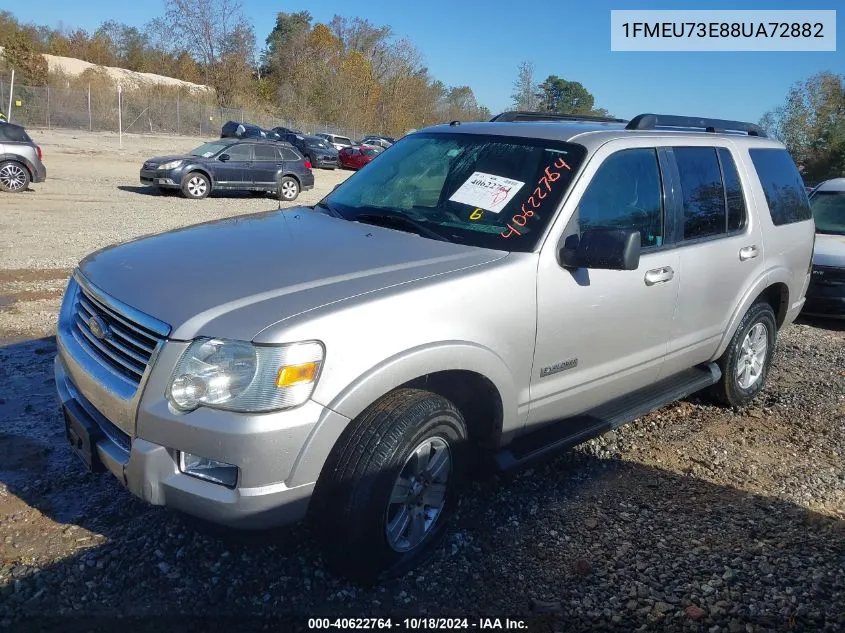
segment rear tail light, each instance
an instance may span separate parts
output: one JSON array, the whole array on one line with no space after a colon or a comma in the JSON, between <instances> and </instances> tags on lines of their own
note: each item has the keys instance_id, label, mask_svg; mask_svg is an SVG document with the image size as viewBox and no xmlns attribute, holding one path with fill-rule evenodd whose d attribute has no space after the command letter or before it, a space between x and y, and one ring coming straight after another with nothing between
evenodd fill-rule
<instances>
[{"instance_id":1,"label":"rear tail light","mask_svg":"<svg viewBox=\"0 0 845 633\"><path fill-rule=\"evenodd\" d=\"M311 169L312 167L312 165L310 161L306 159L304 162L304 167L307 169Z\"/></svg>"},{"instance_id":2,"label":"rear tail light","mask_svg":"<svg viewBox=\"0 0 845 633\"><path fill-rule=\"evenodd\" d=\"M38 160L41 161L43 158L42 150L40 146L36 145L36 152Z\"/></svg>"}]
</instances>

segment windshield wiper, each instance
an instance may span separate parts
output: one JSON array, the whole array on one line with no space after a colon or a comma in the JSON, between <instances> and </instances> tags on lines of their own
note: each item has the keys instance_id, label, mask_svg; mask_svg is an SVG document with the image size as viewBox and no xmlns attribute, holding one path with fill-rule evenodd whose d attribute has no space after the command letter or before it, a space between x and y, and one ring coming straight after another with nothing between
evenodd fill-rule
<instances>
[{"instance_id":1,"label":"windshield wiper","mask_svg":"<svg viewBox=\"0 0 845 633\"><path fill-rule=\"evenodd\" d=\"M370 212L358 214L354 219L354 221L393 228L402 229L399 227L405 227L422 236L441 241L452 242L449 238L427 227L423 224L404 215L399 213L385 212Z\"/></svg>"},{"instance_id":2,"label":"windshield wiper","mask_svg":"<svg viewBox=\"0 0 845 633\"><path fill-rule=\"evenodd\" d=\"M322 200L314 206L324 209L328 211L328 214L334 217L342 219L347 219L336 210L331 207L328 203Z\"/></svg>"}]
</instances>

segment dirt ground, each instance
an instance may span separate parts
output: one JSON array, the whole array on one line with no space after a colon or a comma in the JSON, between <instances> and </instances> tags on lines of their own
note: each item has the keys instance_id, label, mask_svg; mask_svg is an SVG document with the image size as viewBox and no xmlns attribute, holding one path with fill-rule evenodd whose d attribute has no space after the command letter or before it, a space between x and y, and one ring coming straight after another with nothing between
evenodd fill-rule
<instances>
[{"instance_id":1,"label":"dirt ground","mask_svg":"<svg viewBox=\"0 0 845 633\"><path fill-rule=\"evenodd\" d=\"M111 133L93 133L59 130L31 130L30 134L42 148L49 176L45 183L32 185L26 193L0 195L0 341L39 336L52 331L64 284L71 270L82 257L97 249L144 235L214 219L267 210L279 205L272 197L257 198L248 194L225 193L197 201L184 199L177 195L160 195L139 183L139 170L144 160L154 156L188 151L209 139L125 134L120 145L118 135ZM315 187L284 206L315 203L352 172L341 170L315 170Z\"/></svg>"},{"instance_id":2,"label":"dirt ground","mask_svg":"<svg viewBox=\"0 0 845 633\"><path fill-rule=\"evenodd\" d=\"M477 482L462 504L455 529L431 564L402 578L368 587L351 584L325 570L307 526L244 539L218 534L133 498L112 476L86 474L66 444L52 376L57 312L68 275L80 257L107 245L193 223L275 208L277 201L233 194L200 201L157 195L138 185L138 170L144 158L191 149L203 140L126 135L121 149L116 135L34 130L32 134L43 149L49 180L20 195L0 195L0 631L137 630L177 630L186 622L157 620L153 616L215 616L204 629L250 630L247 618L292 616L293 624L271 630L302 630L312 616L458 616L519 617L531 622L530 631L689 631L715 633L845 630L845 323L804 320L781 331L767 387L748 409L736 412L696 397L668 406L555 459L514 476ZM315 190L302 194L298 202L313 204L349 173L317 170ZM139 616L133 624L114 620L116 614Z\"/></svg>"}]
</instances>

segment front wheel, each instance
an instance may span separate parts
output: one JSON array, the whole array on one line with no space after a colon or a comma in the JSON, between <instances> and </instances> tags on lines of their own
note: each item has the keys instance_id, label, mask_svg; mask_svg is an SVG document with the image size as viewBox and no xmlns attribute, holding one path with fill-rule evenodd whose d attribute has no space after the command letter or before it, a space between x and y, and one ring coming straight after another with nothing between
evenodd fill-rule
<instances>
[{"instance_id":1,"label":"front wheel","mask_svg":"<svg viewBox=\"0 0 845 633\"><path fill-rule=\"evenodd\" d=\"M750 403L763 387L768 374L776 341L777 329L775 316L771 306L766 302L758 301L749 308L739 325L728 347L718 362L722 372L721 380L713 386L713 393L717 400L732 407L741 408Z\"/></svg>"},{"instance_id":2,"label":"front wheel","mask_svg":"<svg viewBox=\"0 0 845 633\"><path fill-rule=\"evenodd\" d=\"M185 197L193 199L203 199L209 195L211 188L209 180L205 175L199 172L190 172L185 178L182 185L182 192Z\"/></svg>"},{"instance_id":3,"label":"front wheel","mask_svg":"<svg viewBox=\"0 0 845 633\"><path fill-rule=\"evenodd\" d=\"M299 184L296 179L289 176L285 176L280 179L277 186L277 191L278 199L284 201L293 201L298 197L300 190Z\"/></svg>"},{"instance_id":4,"label":"front wheel","mask_svg":"<svg viewBox=\"0 0 845 633\"><path fill-rule=\"evenodd\" d=\"M367 581L383 576L394 576L418 566L432 554L444 536L458 501L458 489L464 474L467 431L462 415L452 403L439 395L420 390L403 388L394 391L372 405L354 421L332 451L315 490L315 519L328 565L352 579Z\"/></svg>"}]
</instances>

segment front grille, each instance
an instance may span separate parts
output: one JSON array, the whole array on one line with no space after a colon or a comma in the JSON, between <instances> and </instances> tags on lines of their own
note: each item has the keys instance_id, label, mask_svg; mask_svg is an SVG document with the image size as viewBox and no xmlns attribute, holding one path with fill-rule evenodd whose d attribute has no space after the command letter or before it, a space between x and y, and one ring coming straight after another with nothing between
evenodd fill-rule
<instances>
[{"instance_id":1,"label":"front grille","mask_svg":"<svg viewBox=\"0 0 845 633\"><path fill-rule=\"evenodd\" d=\"M161 339L159 335L132 320L114 309L107 306L80 285L73 311L71 329L77 341L95 358L109 369L135 385L139 383L154 351ZM95 330L104 330L96 332L103 336L96 336Z\"/></svg>"}]
</instances>

